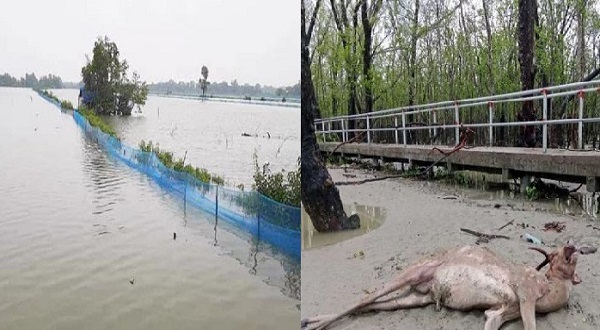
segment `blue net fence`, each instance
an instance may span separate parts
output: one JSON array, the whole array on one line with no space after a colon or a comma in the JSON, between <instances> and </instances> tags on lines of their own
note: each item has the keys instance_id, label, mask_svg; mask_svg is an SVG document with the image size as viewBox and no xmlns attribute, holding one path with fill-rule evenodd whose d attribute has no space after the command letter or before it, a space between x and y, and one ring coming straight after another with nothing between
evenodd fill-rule
<instances>
[{"instance_id":1,"label":"blue net fence","mask_svg":"<svg viewBox=\"0 0 600 330\"><path fill-rule=\"evenodd\" d=\"M268 243L285 254L299 261L300 257L301 237L300 230L300 208L279 203L255 191L242 191L203 182L185 172L179 172L165 166L154 153L142 151L124 144L119 140L103 132L89 123L85 117L75 110L72 115L78 126L84 130L85 134L105 148L109 154L130 166L146 174L165 189L182 197L187 205L195 206L209 213L217 215L219 220L223 219L236 227L251 233L258 239ZM58 102L40 93L43 98L60 107Z\"/></svg>"}]
</instances>

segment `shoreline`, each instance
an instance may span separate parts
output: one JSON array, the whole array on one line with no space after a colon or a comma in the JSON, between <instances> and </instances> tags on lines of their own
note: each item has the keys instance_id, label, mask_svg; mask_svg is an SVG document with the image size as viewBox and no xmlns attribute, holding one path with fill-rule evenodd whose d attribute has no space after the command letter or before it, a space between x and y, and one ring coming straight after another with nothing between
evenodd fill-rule
<instances>
[{"instance_id":1,"label":"shoreline","mask_svg":"<svg viewBox=\"0 0 600 330\"><path fill-rule=\"evenodd\" d=\"M557 214L527 206L528 201L483 200L472 197L474 191L464 191L456 198L444 199L453 188L434 182L393 179L359 185L338 186L344 204L357 203L386 208L387 217L379 228L351 239L330 245L302 251L302 279L307 285L302 286L302 318L338 312L361 299L366 291L371 292L394 278L409 264L436 250L475 243L476 237L461 232L459 228L466 228L484 233L507 235L510 239L495 239L481 245L514 262L535 266L541 261L539 255L526 248L531 245L520 238L521 234L528 233L543 240L545 249L562 244L571 238L578 244L600 246L600 232L587 225L600 226L597 221L591 221L583 217ZM441 312L436 312L433 305L424 308L367 314L339 321L337 329L392 329L396 328L417 329L482 329L485 319L483 311L461 312L443 308ZM583 282L573 288L567 307L550 314L537 316L538 329L593 329L600 326L600 301L595 297L600 296L600 264L595 253L579 257L577 271ZM567 228L561 233L543 230L544 224L552 221L564 221ZM330 173L335 181L346 181L340 169L331 169ZM523 329L522 321L513 321L506 324L502 329ZM513 224L498 231L499 227L512 220ZM363 252L364 258L352 258L353 254ZM365 177L357 176L357 180Z\"/></svg>"}]
</instances>

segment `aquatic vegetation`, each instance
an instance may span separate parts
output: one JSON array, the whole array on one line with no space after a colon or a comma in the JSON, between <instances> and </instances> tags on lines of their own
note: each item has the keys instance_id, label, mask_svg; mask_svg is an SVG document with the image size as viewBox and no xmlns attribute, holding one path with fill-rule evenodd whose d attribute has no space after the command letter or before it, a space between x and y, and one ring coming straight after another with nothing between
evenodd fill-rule
<instances>
[{"instance_id":1,"label":"aquatic vegetation","mask_svg":"<svg viewBox=\"0 0 600 330\"><path fill-rule=\"evenodd\" d=\"M118 139L117 135L113 128L101 117L97 115L95 111L82 106L78 110L89 122L93 126L99 128L103 132L112 136Z\"/></svg>"},{"instance_id":2,"label":"aquatic vegetation","mask_svg":"<svg viewBox=\"0 0 600 330\"><path fill-rule=\"evenodd\" d=\"M61 103L61 108L64 109L73 110L73 106L71 102L67 100L63 100L59 103Z\"/></svg>"},{"instance_id":3,"label":"aquatic vegetation","mask_svg":"<svg viewBox=\"0 0 600 330\"><path fill-rule=\"evenodd\" d=\"M61 100L51 92L47 90L35 90L47 97L50 98L59 103L61 103Z\"/></svg>"},{"instance_id":4,"label":"aquatic vegetation","mask_svg":"<svg viewBox=\"0 0 600 330\"><path fill-rule=\"evenodd\" d=\"M138 145L141 151L154 153L165 167L172 169L179 172L185 172L189 174L202 182L208 183L212 182L218 185L224 185L225 183L224 179L218 175L209 173L206 169L192 166L191 164L184 165L184 158L175 159L172 152L161 150L158 143L154 144L151 140L146 143L143 139Z\"/></svg>"},{"instance_id":5,"label":"aquatic vegetation","mask_svg":"<svg viewBox=\"0 0 600 330\"><path fill-rule=\"evenodd\" d=\"M258 164L258 158L255 151L253 156L254 160L255 172L253 176L254 181L253 188L262 194L278 202L285 204L299 207L301 200L301 185L300 162L300 157L297 161L297 170L285 173L285 170L273 173L269 167L269 163L265 163L261 168Z\"/></svg>"}]
</instances>

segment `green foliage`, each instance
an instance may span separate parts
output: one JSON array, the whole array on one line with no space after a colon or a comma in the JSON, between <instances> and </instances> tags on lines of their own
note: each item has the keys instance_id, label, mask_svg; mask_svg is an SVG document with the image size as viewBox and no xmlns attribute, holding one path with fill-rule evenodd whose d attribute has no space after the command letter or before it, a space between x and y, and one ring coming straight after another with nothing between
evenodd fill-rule
<instances>
[{"instance_id":1,"label":"green foliage","mask_svg":"<svg viewBox=\"0 0 600 330\"><path fill-rule=\"evenodd\" d=\"M117 114L130 115L132 110L135 105L144 105L147 97L148 89L145 82L141 82L138 74L134 71L132 80L127 77L127 73L129 66L126 60L121 61L119 58L119 51L116 44L105 37L104 39L98 38L94 45L92 61L88 59L88 63L82 68L82 76L86 89L95 94L91 106L98 114Z\"/></svg>"},{"instance_id":2,"label":"green foliage","mask_svg":"<svg viewBox=\"0 0 600 330\"><path fill-rule=\"evenodd\" d=\"M527 187L526 188L526 197L530 200L536 200L540 198L540 192L535 186L531 186L531 185Z\"/></svg>"},{"instance_id":3,"label":"green foliage","mask_svg":"<svg viewBox=\"0 0 600 330\"><path fill-rule=\"evenodd\" d=\"M483 184L483 182L477 182L479 181L473 173L456 171L450 172L444 170L436 174L436 179L448 184L456 185L469 188L475 188L478 183Z\"/></svg>"},{"instance_id":4,"label":"green foliage","mask_svg":"<svg viewBox=\"0 0 600 330\"><path fill-rule=\"evenodd\" d=\"M486 1L486 13L481 4L456 7L460 1L421 0L417 23L414 19L414 2L384 2L383 9L377 12L372 11L373 39L371 53L365 54L365 30L360 19L353 25L352 18L357 12L359 18L362 14L359 7L345 6L343 1L332 0L330 6L320 6L310 45L311 69L318 105L323 118L349 114L351 97L355 96L357 112L365 112L368 89L373 90L374 110L388 109L415 104L421 104L514 92L521 89L518 49L518 2L511 0ZM536 88L545 84L556 85L577 81L600 65L596 52L600 21L598 1L593 0L582 7L580 0L550 0L538 2L539 24L536 28L535 54ZM486 105L461 112L465 123L489 121ZM521 104L514 104L498 106L495 119L514 120ZM599 115L598 97L591 92L586 100L586 115ZM437 123L452 123L454 114L450 111L438 111ZM430 114L418 114L411 121L428 123L432 121ZM475 144L484 144L487 137L485 130L480 129L476 136ZM583 45L579 45L579 25L585 26ZM600 126L594 124L586 125L590 137ZM506 129L507 139L518 132L518 127ZM366 58L372 59L372 66L366 71L363 66ZM337 23L332 11L333 3L337 9ZM439 143L450 143L445 136L441 136ZM541 115L541 104L536 103L537 115ZM490 24L489 36L486 27L486 17ZM561 111L553 111L555 117ZM556 103L564 101L559 98Z\"/></svg>"},{"instance_id":5,"label":"green foliage","mask_svg":"<svg viewBox=\"0 0 600 330\"><path fill-rule=\"evenodd\" d=\"M67 100L62 100L61 103L61 108L71 110L73 110L73 106L71 102Z\"/></svg>"},{"instance_id":6,"label":"green foliage","mask_svg":"<svg viewBox=\"0 0 600 330\"><path fill-rule=\"evenodd\" d=\"M117 135L113 128L99 115L94 111L84 106L81 106L78 111L89 121L91 125L99 129L103 132L112 136L118 139Z\"/></svg>"},{"instance_id":7,"label":"green foliage","mask_svg":"<svg viewBox=\"0 0 600 330\"><path fill-rule=\"evenodd\" d=\"M212 182L218 185L224 185L225 183L223 178L215 174L210 174L206 169L192 166L191 164L184 165L184 161L183 158L175 159L172 152L165 151L161 149L158 143L154 144L151 140L146 143L143 139L138 145L141 151L154 153L165 167L172 169L179 172L186 172L202 182L208 183Z\"/></svg>"},{"instance_id":8,"label":"green foliage","mask_svg":"<svg viewBox=\"0 0 600 330\"><path fill-rule=\"evenodd\" d=\"M42 90L40 93L50 98L59 103L61 103L61 100L51 92L47 90Z\"/></svg>"},{"instance_id":9,"label":"green foliage","mask_svg":"<svg viewBox=\"0 0 600 330\"><path fill-rule=\"evenodd\" d=\"M258 164L258 158L255 152L253 156L255 167L255 172L253 176L254 180L253 188L262 194L276 201L289 205L300 207L301 195L300 158L297 163L298 167L297 170L285 173L283 170L280 172L272 173L268 163L264 164L261 168Z\"/></svg>"}]
</instances>

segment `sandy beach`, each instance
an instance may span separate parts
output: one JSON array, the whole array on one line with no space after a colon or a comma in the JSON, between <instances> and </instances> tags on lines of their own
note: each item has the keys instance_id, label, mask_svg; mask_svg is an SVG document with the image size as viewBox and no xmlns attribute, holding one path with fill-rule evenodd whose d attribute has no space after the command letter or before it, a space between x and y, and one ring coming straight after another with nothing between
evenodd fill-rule
<instances>
[{"instance_id":1,"label":"sandy beach","mask_svg":"<svg viewBox=\"0 0 600 330\"><path fill-rule=\"evenodd\" d=\"M477 237L461 232L460 227L485 233L507 235L510 239L495 239L482 244L513 262L536 266L544 259L540 254L526 248L533 245L519 238L525 232L543 240L543 249L550 250L572 239L578 245L600 246L600 230L595 229L600 223L588 216L559 214L522 199L481 199L474 190L457 190L439 183L401 179L392 179L383 181L339 187L344 204L356 203L385 208L387 216L383 224L375 230L336 244L309 249L302 252L302 293L301 314L303 318L320 314L336 313L354 304L368 292L372 292L394 278L409 264L437 250L475 243ZM334 329L483 329L485 317L482 311L460 312L444 308L437 313L433 305L425 308L366 314L346 319L336 324ZM598 329L600 324L600 253L579 256L577 271L583 282L574 287L567 307L550 314L537 316L537 329ZM562 233L543 231L544 224L551 221L564 221L567 227ZM518 320L503 325L502 329L523 329L522 321ZM329 170L336 182L347 180L339 169ZM370 176L355 170L357 180ZM499 230L501 226L512 220L513 224Z\"/></svg>"}]
</instances>

